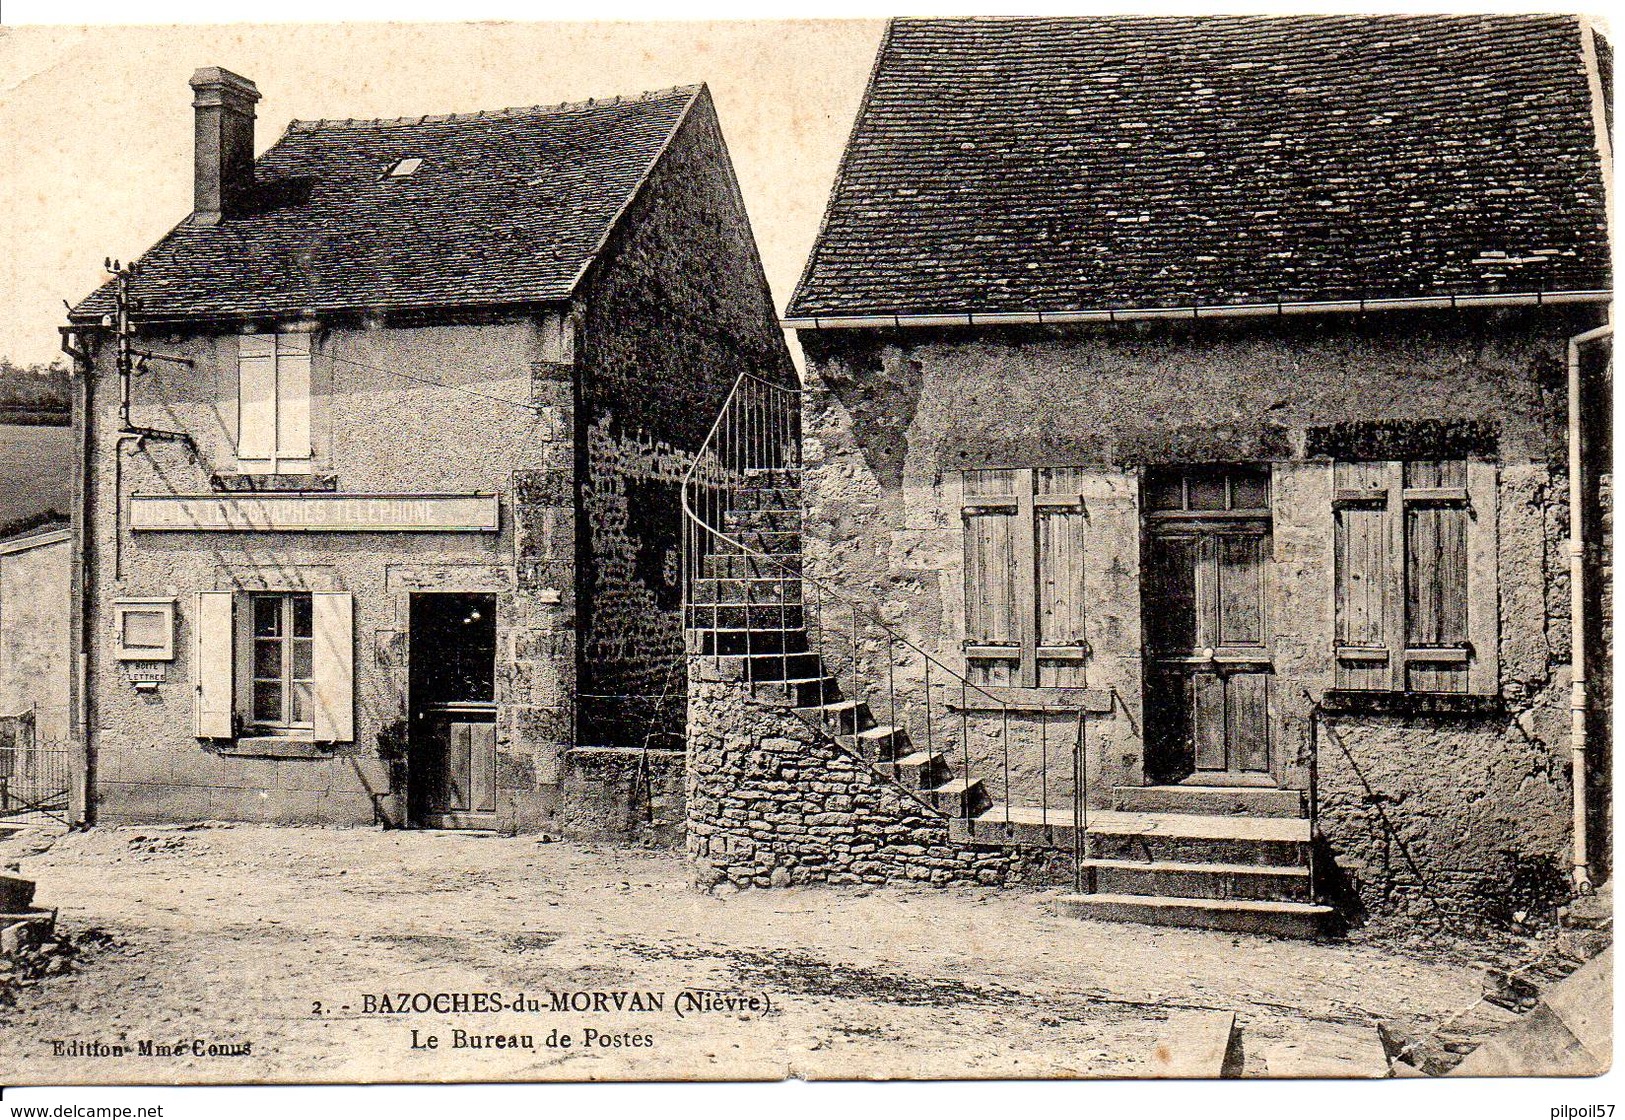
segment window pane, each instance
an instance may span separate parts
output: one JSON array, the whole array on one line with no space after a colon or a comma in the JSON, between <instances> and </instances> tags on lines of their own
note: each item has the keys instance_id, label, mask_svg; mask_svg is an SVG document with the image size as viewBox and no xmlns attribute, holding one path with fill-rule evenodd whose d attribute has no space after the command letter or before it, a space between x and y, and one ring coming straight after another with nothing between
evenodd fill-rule
<instances>
[{"instance_id":1,"label":"window pane","mask_svg":"<svg viewBox=\"0 0 1625 1120\"><path fill-rule=\"evenodd\" d=\"M167 646L167 613L159 611L130 610L123 613L123 645L128 648L161 650Z\"/></svg>"},{"instance_id":2,"label":"window pane","mask_svg":"<svg viewBox=\"0 0 1625 1120\"><path fill-rule=\"evenodd\" d=\"M293 684L290 692L292 706L290 722L294 724L309 724L313 722L313 684L306 682Z\"/></svg>"},{"instance_id":3,"label":"window pane","mask_svg":"<svg viewBox=\"0 0 1625 1120\"><path fill-rule=\"evenodd\" d=\"M1225 473L1215 470L1193 470L1188 476L1189 509L1194 510L1212 511L1226 509Z\"/></svg>"},{"instance_id":4,"label":"window pane","mask_svg":"<svg viewBox=\"0 0 1625 1120\"><path fill-rule=\"evenodd\" d=\"M1269 475L1267 469L1239 468L1232 474L1233 498L1233 508L1239 510L1267 510L1269 502L1268 497L1268 483Z\"/></svg>"},{"instance_id":5,"label":"window pane","mask_svg":"<svg viewBox=\"0 0 1625 1120\"><path fill-rule=\"evenodd\" d=\"M312 598L308 595L295 595L290 597L292 605L292 634L296 637L312 637Z\"/></svg>"},{"instance_id":6,"label":"window pane","mask_svg":"<svg viewBox=\"0 0 1625 1120\"><path fill-rule=\"evenodd\" d=\"M1181 472L1162 469L1154 469L1149 472L1146 485L1148 507L1153 510L1180 510L1183 506L1182 477Z\"/></svg>"},{"instance_id":7,"label":"window pane","mask_svg":"<svg viewBox=\"0 0 1625 1120\"><path fill-rule=\"evenodd\" d=\"M254 599L254 634L259 637L274 637L282 634L281 617L281 601L279 597L271 596L259 596Z\"/></svg>"},{"instance_id":8,"label":"window pane","mask_svg":"<svg viewBox=\"0 0 1625 1120\"><path fill-rule=\"evenodd\" d=\"M281 659L281 641L276 639L258 639L254 644L254 674L255 679L276 681L280 679L282 670Z\"/></svg>"},{"instance_id":9,"label":"window pane","mask_svg":"<svg viewBox=\"0 0 1625 1120\"><path fill-rule=\"evenodd\" d=\"M282 687L280 683L259 681L254 683L253 694L253 717L256 722L274 724L282 722Z\"/></svg>"},{"instance_id":10,"label":"window pane","mask_svg":"<svg viewBox=\"0 0 1625 1120\"><path fill-rule=\"evenodd\" d=\"M312 666L313 640L297 638L292 641L290 657L290 675L293 680L309 680L313 677Z\"/></svg>"}]
</instances>

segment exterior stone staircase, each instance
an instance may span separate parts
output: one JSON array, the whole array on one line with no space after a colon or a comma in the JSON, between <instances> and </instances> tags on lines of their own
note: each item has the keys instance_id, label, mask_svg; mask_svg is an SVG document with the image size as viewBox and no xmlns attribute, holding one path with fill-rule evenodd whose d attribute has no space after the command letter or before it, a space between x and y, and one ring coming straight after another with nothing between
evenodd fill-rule
<instances>
[{"instance_id":1,"label":"exterior stone staircase","mask_svg":"<svg viewBox=\"0 0 1625 1120\"><path fill-rule=\"evenodd\" d=\"M1062 855L1073 867L1076 892L1061 897L1060 906L1075 917L1306 937L1330 933L1335 910L1316 901L1311 828L1300 791L1247 787L1157 786L1116 788L1110 811L996 805L984 780L957 772L948 752L915 745L907 728L879 723L866 701L849 696L815 647L812 635L823 631L817 604L808 604L803 578L799 470L745 471L744 487L732 489L716 529L733 545L701 551L686 606L689 650L711 680L732 680L748 686L758 700L791 709L803 720L949 821L949 837L957 844L1030 856Z\"/></svg>"}]
</instances>

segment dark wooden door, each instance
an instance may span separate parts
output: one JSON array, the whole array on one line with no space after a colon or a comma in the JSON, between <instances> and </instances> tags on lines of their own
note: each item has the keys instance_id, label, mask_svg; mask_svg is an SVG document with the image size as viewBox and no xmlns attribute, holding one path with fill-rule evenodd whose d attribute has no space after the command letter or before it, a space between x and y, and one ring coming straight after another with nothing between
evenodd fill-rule
<instances>
[{"instance_id":1,"label":"dark wooden door","mask_svg":"<svg viewBox=\"0 0 1625 1120\"><path fill-rule=\"evenodd\" d=\"M419 594L411 598L411 662L412 750L408 772L412 822L422 827L481 828L495 825L497 806L497 765L495 723L495 596L487 594Z\"/></svg>"},{"instance_id":2,"label":"dark wooden door","mask_svg":"<svg viewBox=\"0 0 1625 1120\"><path fill-rule=\"evenodd\" d=\"M496 747L494 713L481 710L486 706L448 707L428 713L430 735L437 755L428 775L431 786L427 809L433 823L441 827L475 827L488 823L488 818L496 812Z\"/></svg>"},{"instance_id":3,"label":"dark wooden door","mask_svg":"<svg viewBox=\"0 0 1625 1120\"><path fill-rule=\"evenodd\" d=\"M1154 472L1148 477L1145 570L1143 585L1147 664L1147 769L1154 780L1263 784L1271 780L1274 768L1270 714L1273 671L1266 608L1266 578L1271 542L1266 471L1251 468L1211 467Z\"/></svg>"}]
</instances>

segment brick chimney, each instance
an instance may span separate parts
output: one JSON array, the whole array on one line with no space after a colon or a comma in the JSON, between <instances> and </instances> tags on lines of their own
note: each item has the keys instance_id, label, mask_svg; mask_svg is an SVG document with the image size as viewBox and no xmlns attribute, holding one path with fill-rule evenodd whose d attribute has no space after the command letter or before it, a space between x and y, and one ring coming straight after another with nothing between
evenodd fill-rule
<instances>
[{"instance_id":1,"label":"brick chimney","mask_svg":"<svg viewBox=\"0 0 1625 1120\"><path fill-rule=\"evenodd\" d=\"M238 211L254 181L254 106L261 97L253 82L220 67L205 67L196 71L189 81L195 95L194 211L190 220L193 224L212 225Z\"/></svg>"}]
</instances>

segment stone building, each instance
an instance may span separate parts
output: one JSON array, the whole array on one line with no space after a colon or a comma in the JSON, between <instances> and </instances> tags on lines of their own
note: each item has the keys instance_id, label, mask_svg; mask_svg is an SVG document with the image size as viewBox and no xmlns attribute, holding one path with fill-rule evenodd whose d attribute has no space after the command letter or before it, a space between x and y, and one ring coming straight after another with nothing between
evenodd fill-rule
<instances>
[{"instance_id":1,"label":"stone building","mask_svg":"<svg viewBox=\"0 0 1625 1120\"><path fill-rule=\"evenodd\" d=\"M689 851L706 875L747 883L909 879L1073 883L1069 905L1082 916L1305 933L1366 913L1473 922L1541 913L1607 871L1608 653L1602 634L1608 477L1607 222L1606 44L1574 18L1547 16L895 20L887 31L811 257L786 314L807 357L798 444L723 496L726 538L698 529L697 604L728 568L762 573L744 612L694 607Z\"/></svg>"},{"instance_id":2,"label":"stone building","mask_svg":"<svg viewBox=\"0 0 1625 1120\"><path fill-rule=\"evenodd\" d=\"M254 83L211 67L193 75L196 149L193 211L127 272L71 309L63 346L77 361L83 484L74 523L84 672L76 693L91 821L231 820L546 830L585 836L663 835L681 827L682 641L677 556L681 473L740 369L780 375L790 364L709 92L702 86L574 104L389 120L296 121L256 160Z\"/></svg>"},{"instance_id":3,"label":"stone building","mask_svg":"<svg viewBox=\"0 0 1625 1120\"><path fill-rule=\"evenodd\" d=\"M0 538L0 721L21 721L33 741L65 746L68 740L71 576L70 532L65 521L47 516L31 527Z\"/></svg>"}]
</instances>

